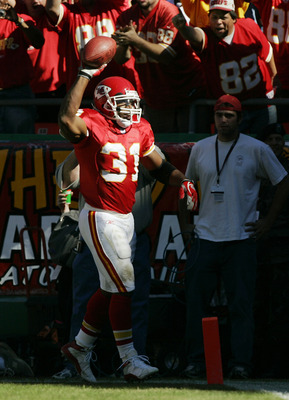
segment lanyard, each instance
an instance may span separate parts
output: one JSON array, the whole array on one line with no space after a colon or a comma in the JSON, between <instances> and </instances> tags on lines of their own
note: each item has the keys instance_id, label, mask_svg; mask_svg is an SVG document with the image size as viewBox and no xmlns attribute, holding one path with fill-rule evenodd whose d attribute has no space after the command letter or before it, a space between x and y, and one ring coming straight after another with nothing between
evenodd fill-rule
<instances>
[{"instance_id":1,"label":"lanyard","mask_svg":"<svg viewBox=\"0 0 289 400\"><path fill-rule=\"evenodd\" d=\"M216 159L217 178L217 185L219 185L220 181L220 177L221 173L223 170L224 166L228 159L237 142L239 138L239 134L238 136L234 141L231 146L225 158L222 166L220 170L219 163L219 157L218 142L218 138L216 137L215 147Z\"/></svg>"}]
</instances>

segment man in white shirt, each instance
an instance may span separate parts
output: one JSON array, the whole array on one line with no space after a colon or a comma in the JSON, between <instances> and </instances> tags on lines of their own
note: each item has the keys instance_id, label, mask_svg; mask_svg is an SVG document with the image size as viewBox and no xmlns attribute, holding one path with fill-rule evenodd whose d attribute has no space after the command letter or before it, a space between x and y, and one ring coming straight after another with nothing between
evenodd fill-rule
<instances>
[{"instance_id":1,"label":"man in white shirt","mask_svg":"<svg viewBox=\"0 0 289 400\"><path fill-rule=\"evenodd\" d=\"M223 95L217 101L214 108L214 116L217 134L197 142L192 148L186 172L188 178L200 182L201 193L198 217L195 222L195 233L198 238L192 247L188 256L186 272L187 320L186 336L188 360L188 365L184 374L189 377L200 377L205 371L205 365L202 332L202 318L208 317L209 305L221 276L227 299L231 328L231 358L229 362L229 378L248 378L252 371L252 360L254 329L253 307L256 273L256 240L269 230L289 194L289 176L268 145L247 135L239 134L238 127L242 117L242 107L238 99L230 95ZM269 178L272 184L278 187L271 207L266 217L257 221L256 208L261 178Z\"/></svg>"}]
</instances>

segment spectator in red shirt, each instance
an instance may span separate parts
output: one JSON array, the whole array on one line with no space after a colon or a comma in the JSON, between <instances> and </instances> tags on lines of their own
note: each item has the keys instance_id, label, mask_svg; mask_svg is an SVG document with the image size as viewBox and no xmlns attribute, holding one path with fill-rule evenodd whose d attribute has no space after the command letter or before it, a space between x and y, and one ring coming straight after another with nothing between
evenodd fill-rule
<instances>
[{"instance_id":1,"label":"spectator in red shirt","mask_svg":"<svg viewBox=\"0 0 289 400\"><path fill-rule=\"evenodd\" d=\"M199 59L178 32L172 23L172 18L178 14L178 8L174 5L165 0L136 0L135 4L129 9L123 12L118 19L117 25L118 31L113 35L118 45L115 60L120 63L126 62L133 55L135 59L135 67L139 75L143 90L144 106L144 116L150 123L155 133L172 133L176 132L185 133L189 132L189 125L191 104L194 100L205 96L205 86L202 67Z\"/></svg>"},{"instance_id":2,"label":"spectator in red shirt","mask_svg":"<svg viewBox=\"0 0 289 400\"><path fill-rule=\"evenodd\" d=\"M216 99L224 94L230 94L237 97L240 101L259 98L272 99L274 95L272 82L276 74L276 68L272 48L266 37L256 23L250 18L244 18L238 19L235 10L235 4L233 0L210 0L209 26L203 28L188 26L185 19L181 13L173 18L173 23L181 33L190 43L192 47L199 55L204 66L209 98ZM240 131L259 135L264 127L270 123L276 122L277 116L276 106L258 105L253 104L244 108L243 120L239 126Z\"/></svg>"},{"instance_id":3,"label":"spectator in red shirt","mask_svg":"<svg viewBox=\"0 0 289 400\"><path fill-rule=\"evenodd\" d=\"M289 44L288 37L289 21L288 23L289 15L289 2L286 0L252 0L260 12L263 24L263 30L273 49L277 72L277 76L274 82L277 90L276 97L288 99L289 95ZM283 106L284 105L277 106L278 122L289 122L288 109L288 104Z\"/></svg>"},{"instance_id":4,"label":"spectator in red shirt","mask_svg":"<svg viewBox=\"0 0 289 400\"><path fill-rule=\"evenodd\" d=\"M39 0L36 2L33 0L23 0L24 4L24 13L29 15L35 21L36 25L44 34L45 42L41 49L29 48L28 53L32 62L34 70L33 76L30 84L34 93L37 98L60 98L64 97L66 91L65 80L66 69L64 60L65 50L65 41L61 37L63 35L58 27L51 24L45 11L46 0ZM43 106L37 106L37 121L46 122L57 122L57 118L59 105Z\"/></svg>"},{"instance_id":5,"label":"spectator in red shirt","mask_svg":"<svg viewBox=\"0 0 289 400\"><path fill-rule=\"evenodd\" d=\"M33 75L33 67L30 59L28 55L28 49L31 45L38 49L42 47L44 43L44 38L42 32L36 28L34 22L29 16L22 14L17 14L14 8L16 4L16 0L0 0L0 7L2 14L0 21L0 100L21 99L33 99L34 96L31 88L29 82ZM35 106L11 105L0 107L0 133L35 133L34 125L35 121Z\"/></svg>"},{"instance_id":6,"label":"spectator in red shirt","mask_svg":"<svg viewBox=\"0 0 289 400\"><path fill-rule=\"evenodd\" d=\"M68 67L66 73L66 82L67 90L71 87L76 77L81 64L80 53L86 43L92 38L96 36L111 36L115 29L116 20L120 13L128 8L130 4L130 0L81 0L73 4L61 3L61 0L47 0L46 7L46 11L53 22L61 31L63 36L61 40L63 41L66 49L66 63ZM129 80L136 86L139 92L138 77L134 70L132 61L124 66L118 65L112 60L102 73L102 78L110 76L122 76ZM93 97L94 89L97 83L101 80L100 77L94 77L91 81L85 93L85 97Z\"/></svg>"}]
</instances>

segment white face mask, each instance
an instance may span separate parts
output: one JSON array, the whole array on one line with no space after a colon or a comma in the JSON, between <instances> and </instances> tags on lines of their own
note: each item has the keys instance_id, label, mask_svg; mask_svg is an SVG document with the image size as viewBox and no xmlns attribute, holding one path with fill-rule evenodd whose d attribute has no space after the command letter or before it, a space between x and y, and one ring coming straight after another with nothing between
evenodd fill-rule
<instances>
[{"instance_id":1,"label":"white face mask","mask_svg":"<svg viewBox=\"0 0 289 400\"><path fill-rule=\"evenodd\" d=\"M126 95L118 95L114 96L107 100L107 102L104 107L108 110L112 110L114 115L111 119L115 120L118 125L123 128L127 128L134 123L139 123L140 121L142 110L139 104L140 100L138 95L136 91L127 91ZM131 106L127 106L127 104L131 104Z\"/></svg>"}]
</instances>

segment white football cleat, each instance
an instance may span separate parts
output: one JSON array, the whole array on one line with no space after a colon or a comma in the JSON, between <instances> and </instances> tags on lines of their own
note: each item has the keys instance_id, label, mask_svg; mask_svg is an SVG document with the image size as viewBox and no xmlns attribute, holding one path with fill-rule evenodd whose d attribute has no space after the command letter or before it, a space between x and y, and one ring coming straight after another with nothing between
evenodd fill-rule
<instances>
[{"instance_id":1,"label":"white football cleat","mask_svg":"<svg viewBox=\"0 0 289 400\"><path fill-rule=\"evenodd\" d=\"M96 383L97 381L90 367L91 354L92 354L91 348L86 348L79 346L74 340L61 348L62 354L74 364L77 371L82 378L91 383Z\"/></svg>"},{"instance_id":2,"label":"white football cleat","mask_svg":"<svg viewBox=\"0 0 289 400\"><path fill-rule=\"evenodd\" d=\"M127 381L139 380L143 380L146 379L159 372L158 368L154 367L149 364L149 361L147 356L143 356L135 355L127 360L122 364L124 377Z\"/></svg>"}]
</instances>

